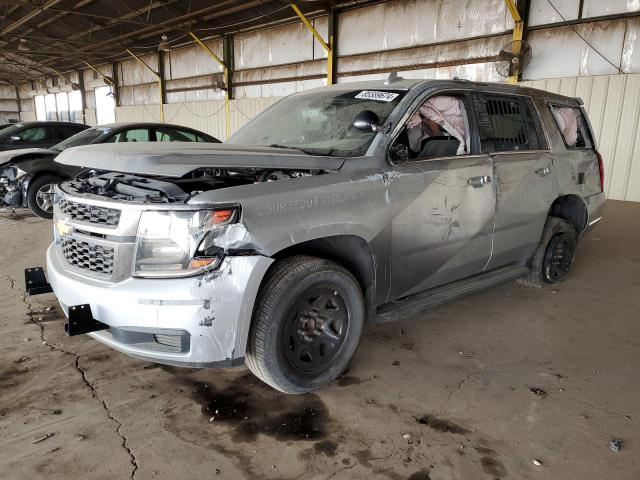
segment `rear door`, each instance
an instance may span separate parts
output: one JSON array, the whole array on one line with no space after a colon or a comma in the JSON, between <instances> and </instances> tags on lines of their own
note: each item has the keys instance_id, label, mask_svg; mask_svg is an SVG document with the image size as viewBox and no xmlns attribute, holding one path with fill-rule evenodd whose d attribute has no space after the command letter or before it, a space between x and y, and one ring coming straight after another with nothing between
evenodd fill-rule
<instances>
[{"instance_id":1,"label":"rear door","mask_svg":"<svg viewBox=\"0 0 640 480\"><path fill-rule=\"evenodd\" d=\"M493 172L496 191L496 212L492 254L487 270L530 258L539 242L551 203L555 197L554 190L552 157L548 147L536 109L530 97L524 96L488 93L476 93L475 105L480 129L482 151L493 156Z\"/></svg>"},{"instance_id":2,"label":"rear door","mask_svg":"<svg viewBox=\"0 0 640 480\"><path fill-rule=\"evenodd\" d=\"M391 286L389 300L415 293L481 272L490 259L495 199L491 182L492 168L489 154L480 154L470 91L438 92L436 95L422 97L412 108L419 112L427 100L436 96L455 96L463 101L468 143L464 152L457 151L457 143L445 134L436 133L422 142L420 146L411 147L412 134L408 132L414 112L390 147L392 151L414 151L404 160L394 159L394 174L390 183L391 224ZM456 143L451 149L449 143Z\"/></svg>"}]
</instances>

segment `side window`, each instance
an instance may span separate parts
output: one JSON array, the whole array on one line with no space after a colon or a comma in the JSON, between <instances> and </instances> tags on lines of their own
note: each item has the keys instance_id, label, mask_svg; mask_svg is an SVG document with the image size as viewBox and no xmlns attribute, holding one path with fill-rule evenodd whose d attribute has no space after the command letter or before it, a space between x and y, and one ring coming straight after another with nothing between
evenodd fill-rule
<instances>
[{"instance_id":1,"label":"side window","mask_svg":"<svg viewBox=\"0 0 640 480\"><path fill-rule=\"evenodd\" d=\"M157 141L162 142L189 142L202 141L200 137L193 133L188 131L169 128L158 127L160 128L156 128L156 133Z\"/></svg>"},{"instance_id":2,"label":"side window","mask_svg":"<svg viewBox=\"0 0 640 480\"><path fill-rule=\"evenodd\" d=\"M49 140L51 136L49 127L31 127L33 128L28 128L22 131L18 134L23 142L33 142Z\"/></svg>"},{"instance_id":3,"label":"side window","mask_svg":"<svg viewBox=\"0 0 640 480\"><path fill-rule=\"evenodd\" d=\"M149 129L143 128L136 128L134 129L130 129L124 130L115 134L104 141L103 143L112 143L135 142L146 142L150 141L150 134Z\"/></svg>"},{"instance_id":4,"label":"side window","mask_svg":"<svg viewBox=\"0 0 640 480\"><path fill-rule=\"evenodd\" d=\"M593 145L587 124L582 111L579 108L556 105L550 105L551 110L566 147L569 148L585 148L590 149Z\"/></svg>"},{"instance_id":5,"label":"side window","mask_svg":"<svg viewBox=\"0 0 640 480\"><path fill-rule=\"evenodd\" d=\"M64 139L65 139L78 133L83 130L81 128L69 126L61 126L63 127L58 127L55 132L55 138Z\"/></svg>"},{"instance_id":6,"label":"side window","mask_svg":"<svg viewBox=\"0 0 640 480\"><path fill-rule=\"evenodd\" d=\"M530 150L536 150L541 147L531 113L525 99L520 97L480 95L476 103L476 108L481 140L482 153Z\"/></svg>"},{"instance_id":7,"label":"side window","mask_svg":"<svg viewBox=\"0 0 640 480\"><path fill-rule=\"evenodd\" d=\"M398 161L416 160L469 154L471 150L471 138L467 110L463 96L449 94L432 96L422 103L416 111L412 114L391 148L391 156L393 160Z\"/></svg>"}]
</instances>

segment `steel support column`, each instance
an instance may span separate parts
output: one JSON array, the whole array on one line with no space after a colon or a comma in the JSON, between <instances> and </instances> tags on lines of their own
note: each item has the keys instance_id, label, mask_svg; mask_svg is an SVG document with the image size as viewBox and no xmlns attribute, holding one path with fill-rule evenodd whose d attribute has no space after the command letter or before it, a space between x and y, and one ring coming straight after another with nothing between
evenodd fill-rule
<instances>
[{"instance_id":1,"label":"steel support column","mask_svg":"<svg viewBox=\"0 0 640 480\"><path fill-rule=\"evenodd\" d=\"M227 140L231 135L230 101L232 95L231 78L231 69L233 62L232 57L227 57L231 48L228 47L229 39L225 40L223 37L223 55L228 64L224 61L204 43L200 39L199 37L192 32L189 32L190 35L199 46L217 63L222 67L225 86L225 136Z\"/></svg>"},{"instance_id":2,"label":"steel support column","mask_svg":"<svg viewBox=\"0 0 640 480\"><path fill-rule=\"evenodd\" d=\"M333 46L333 31L334 29L332 25L333 9L330 10L329 33L329 38L328 43L326 42L309 21L303 13L294 2L290 3L291 7L306 27L321 45L327 54L327 85L330 85L334 83L334 73L333 66L334 61Z\"/></svg>"},{"instance_id":3,"label":"steel support column","mask_svg":"<svg viewBox=\"0 0 640 480\"><path fill-rule=\"evenodd\" d=\"M519 54L526 29L528 16L529 4L529 0L519 0L517 7L515 1L516 0L505 0L506 5L508 10L511 15L514 22L513 37L513 54ZM521 77L522 72L519 66L516 66L516 74L507 78L507 83L512 84L517 84Z\"/></svg>"}]
</instances>

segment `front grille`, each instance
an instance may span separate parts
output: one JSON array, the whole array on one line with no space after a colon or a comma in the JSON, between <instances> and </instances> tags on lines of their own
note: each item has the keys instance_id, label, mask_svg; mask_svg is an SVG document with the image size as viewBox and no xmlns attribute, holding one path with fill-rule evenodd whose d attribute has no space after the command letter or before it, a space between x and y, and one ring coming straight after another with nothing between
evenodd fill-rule
<instances>
[{"instance_id":1,"label":"front grille","mask_svg":"<svg viewBox=\"0 0 640 480\"><path fill-rule=\"evenodd\" d=\"M121 210L73 202L65 199L61 199L59 205L62 213L74 220L94 224L110 226L117 226L119 222Z\"/></svg>"},{"instance_id":2,"label":"front grille","mask_svg":"<svg viewBox=\"0 0 640 480\"><path fill-rule=\"evenodd\" d=\"M62 240L62 250L67 262L74 266L94 272L112 275L114 260L114 249L112 248L91 244L71 238L66 238Z\"/></svg>"}]
</instances>

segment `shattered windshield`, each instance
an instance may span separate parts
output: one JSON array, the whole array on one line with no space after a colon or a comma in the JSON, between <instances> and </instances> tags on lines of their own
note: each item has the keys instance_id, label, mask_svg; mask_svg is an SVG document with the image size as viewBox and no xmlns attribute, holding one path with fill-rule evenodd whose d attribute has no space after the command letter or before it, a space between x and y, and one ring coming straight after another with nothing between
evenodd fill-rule
<instances>
[{"instance_id":1,"label":"shattered windshield","mask_svg":"<svg viewBox=\"0 0 640 480\"><path fill-rule=\"evenodd\" d=\"M60 152L68 148L78 146L87 145L91 143L99 137L112 130L111 128L105 127L95 127L83 131L76 134L51 147L52 150L60 151Z\"/></svg>"},{"instance_id":2,"label":"shattered windshield","mask_svg":"<svg viewBox=\"0 0 640 480\"><path fill-rule=\"evenodd\" d=\"M296 94L282 100L267 110L248 125L239 131L228 142L232 144L254 146L267 146L297 149L312 155L355 156L364 154L377 132L362 132L352 125L357 114L365 110L370 110L378 116L380 125L384 124L390 114L398 104L406 92L399 90L353 90L347 91L325 90L324 91Z\"/></svg>"}]
</instances>

